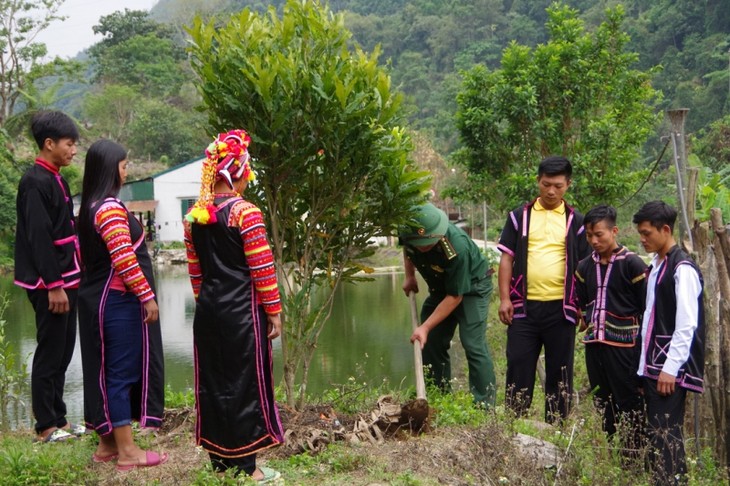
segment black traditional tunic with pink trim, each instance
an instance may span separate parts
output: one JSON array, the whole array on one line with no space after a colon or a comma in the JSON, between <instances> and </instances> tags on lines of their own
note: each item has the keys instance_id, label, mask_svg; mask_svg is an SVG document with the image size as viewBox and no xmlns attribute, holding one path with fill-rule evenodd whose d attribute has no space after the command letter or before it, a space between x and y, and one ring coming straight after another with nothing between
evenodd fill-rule
<instances>
[{"instance_id":1,"label":"black traditional tunic with pink trim","mask_svg":"<svg viewBox=\"0 0 730 486\"><path fill-rule=\"evenodd\" d=\"M268 322L260 297L251 274L256 271L244 251L248 228L236 227L230 224L232 209L260 213L256 207L238 197L216 198L216 222L208 225L194 224L186 226L186 241L191 268L199 266L200 276L191 274L195 286L200 280L193 330L194 335L197 411L196 441L207 451L225 458L243 457L283 443L283 432L274 398L271 347L267 334ZM253 227L264 225L262 220Z\"/></svg>"},{"instance_id":2,"label":"black traditional tunic with pink trim","mask_svg":"<svg viewBox=\"0 0 730 486\"><path fill-rule=\"evenodd\" d=\"M602 265L600 256L595 252L579 262L575 275L576 295L581 309L584 313L584 319L590 328L583 340L584 343L600 343L620 347L634 347L639 331L646 292L646 265L640 257L622 246L618 246L611 255L608 263Z\"/></svg>"},{"instance_id":3,"label":"black traditional tunic with pink trim","mask_svg":"<svg viewBox=\"0 0 730 486\"><path fill-rule=\"evenodd\" d=\"M109 249L100 234L96 236L84 253L84 272L79 290L79 322L84 388L84 415L87 427L92 428L102 436L113 431L109 416L104 371L103 318L105 305L115 274L115 269ZM164 408L164 361L160 322L143 325L142 376L138 384L132 387L131 396L132 418L139 421L141 427L159 428L162 423ZM110 197L102 203L111 203L121 215L126 215L134 255L149 286L149 292L145 284L140 292L154 293L154 278L151 260L145 242L144 229L141 223L127 211L122 202ZM140 300L140 315L143 316L143 305Z\"/></svg>"}]
</instances>

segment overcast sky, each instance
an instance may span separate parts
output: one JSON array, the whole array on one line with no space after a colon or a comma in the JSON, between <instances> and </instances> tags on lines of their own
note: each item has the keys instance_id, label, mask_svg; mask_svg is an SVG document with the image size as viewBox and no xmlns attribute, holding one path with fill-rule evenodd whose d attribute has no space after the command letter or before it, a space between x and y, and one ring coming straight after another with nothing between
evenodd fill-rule
<instances>
[{"instance_id":1,"label":"overcast sky","mask_svg":"<svg viewBox=\"0 0 730 486\"><path fill-rule=\"evenodd\" d=\"M158 0L66 0L59 9L59 14L68 18L63 21L56 21L36 37L37 42L44 42L48 49L49 59L57 55L63 58L72 58L80 51L100 41L102 37L93 33L92 27L98 24L100 17L127 8L134 10L149 10L156 4Z\"/></svg>"}]
</instances>

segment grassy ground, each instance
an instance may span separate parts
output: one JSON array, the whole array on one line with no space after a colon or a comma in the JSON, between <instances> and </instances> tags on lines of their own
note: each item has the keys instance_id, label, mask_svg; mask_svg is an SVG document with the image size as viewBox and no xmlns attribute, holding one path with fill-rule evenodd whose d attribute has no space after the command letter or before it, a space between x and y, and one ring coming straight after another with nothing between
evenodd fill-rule
<instances>
[{"instance_id":1,"label":"grassy ground","mask_svg":"<svg viewBox=\"0 0 730 486\"><path fill-rule=\"evenodd\" d=\"M259 462L280 471L288 485L320 486L325 485L488 485L499 484L522 485L649 485L649 476L639 467L625 467L600 430L600 422L590 403L581 400L573 415L562 428L545 427L538 418L516 420L499 405L496 410L488 412L473 408L468 393L458 390L446 397L430 392L429 404L434 411L431 431L415 436L402 431L388 436L384 440L352 442L326 440L313 443L317 452L302 451L296 446L289 445L260 454ZM93 434L72 442L57 444L32 444L30 431L3 434L0 439L0 483L7 485L41 484L46 485L123 485L154 484L169 485L254 484L249 480L218 476L210 470L206 454L193 443L194 416L190 407L168 410L165 428L159 436L137 437L140 444L147 449L168 451L171 460L162 466L119 474L112 464L93 464L90 459L97 442ZM518 452L511 439L516 432L541 438L558 447L550 467L539 467L528 457ZM699 462L692 454L691 440L689 446L691 475L689 485L727 484L727 479L706 452ZM313 415L298 420L292 412L283 414L286 428L294 436L317 430L321 439L331 428ZM336 412L343 423L352 424L355 419L368 417L376 397L361 390L360 411Z\"/></svg>"},{"instance_id":2,"label":"grassy ground","mask_svg":"<svg viewBox=\"0 0 730 486\"><path fill-rule=\"evenodd\" d=\"M490 309L488 337L495 365L499 390L496 409L489 411L474 408L466 388L466 363L458 341L454 346L454 393L443 396L430 389L428 400L433 413L430 430L418 436L400 430L380 440L361 440L356 443L337 439L330 421L323 420L317 411L329 408L349 430L361 419L368 420L380 395L389 392L401 403L413 395L413 389L383 390L378 377L356 377L353 383L331 390L322 397L313 397L309 410L300 413L282 408L282 416L290 441L286 446L260 454L260 463L280 470L288 485L425 485L646 485L651 480L642 467L623 465L614 446L607 441L601 430L599 417L590 402L582 345L576 344L575 386L577 397L572 415L560 429L542 424L543 397L538 385L529 417L517 420L504 408L505 330L496 317L496 301ZM0 485L149 484L174 485L254 484L250 481L219 476L211 471L206 453L194 445L192 399L190 394L168 393L165 426L160 435L139 437L139 441L145 448L168 451L171 460L162 466L119 474L112 464L93 464L90 459L97 440L94 434L62 444L33 444L31 430L0 434ZM693 439L685 429L690 471L689 485L727 484L727 473L719 468L707 449L697 458ZM551 467L538 467L533 460L516 449L511 439L518 432L541 438L557 447ZM311 447L303 451L301 445L307 441L294 441L296 437L308 437ZM386 255L397 266L401 254Z\"/></svg>"}]
</instances>

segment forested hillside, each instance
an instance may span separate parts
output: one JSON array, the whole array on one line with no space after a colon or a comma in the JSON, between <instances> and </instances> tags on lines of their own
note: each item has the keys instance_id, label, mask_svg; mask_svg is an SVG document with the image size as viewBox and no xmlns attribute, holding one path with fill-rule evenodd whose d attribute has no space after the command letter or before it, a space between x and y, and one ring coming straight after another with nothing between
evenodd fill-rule
<instances>
[{"instance_id":1,"label":"forested hillside","mask_svg":"<svg viewBox=\"0 0 730 486\"><path fill-rule=\"evenodd\" d=\"M40 51L30 48L23 88L17 88L3 79L3 99L15 100L14 108L3 115L0 135L14 142L13 163L3 163L1 178L12 187L34 150L24 137L29 113L47 107L61 108L76 117L84 129L84 139L91 140L106 135L128 146L137 170L154 170L181 163L200 154L208 139L209 129L189 60L187 27L196 15L223 23L231 15L246 7L259 11L282 7L285 0L160 0L150 12L122 10L99 19L92 28L105 38L69 64L55 62L42 65ZM431 153L429 169L440 159L438 174L452 174L444 166L462 146L456 120L458 95L465 87L466 73L481 65L487 74L501 69L505 51L510 45L533 49L549 40L547 29L549 0L331 0L328 4L333 11L342 13L346 27L353 33L349 43L370 52L380 49L380 64L387 66L394 86L406 95L405 107L411 128L419 132L418 142L429 146L415 153ZM567 0L562 4L578 10L578 18L587 32L596 31L605 20L607 9L623 4L623 15L620 30L630 36L621 51L637 56L630 69L646 74L653 88L661 92L651 103L657 114L668 108L685 107L690 109L687 126L693 152L700 157L696 163L712 169L713 192L727 185L730 157L730 8L727 0ZM634 168L646 166L658 156L667 127L657 124L641 153L635 154ZM0 231L12 231L12 216ZM667 162L653 176L660 177ZM154 165L148 169L139 161ZM69 179L78 179L78 170Z\"/></svg>"},{"instance_id":2,"label":"forested hillside","mask_svg":"<svg viewBox=\"0 0 730 486\"><path fill-rule=\"evenodd\" d=\"M512 40L524 45L533 46L546 40L545 24L550 0L482 0L460 1L432 0L332 0L328 5L335 11L345 12L346 25L353 33L353 40L370 52L379 44L382 49L381 61L389 63L394 83L408 95L412 121L415 128L428 131L439 142L441 154L451 152L456 141L453 117L460 72L479 62L490 68L499 68L502 51ZM647 70L655 66L662 66L653 79L654 87L662 91L663 101L659 108L686 107L692 109L688 122L688 130L697 131L730 112L730 6L726 0L624 0L569 0L564 3L579 10L587 28L595 28L601 21L606 8L622 2L626 12L624 28L631 38L626 48L639 54L637 68ZM180 12L191 15L194 10L187 0L162 0L152 9L152 17L160 21L184 22ZM243 8L264 9L270 4L280 8L284 1L218 0L211 2L198 2L202 8L204 4L213 12L232 11Z\"/></svg>"}]
</instances>

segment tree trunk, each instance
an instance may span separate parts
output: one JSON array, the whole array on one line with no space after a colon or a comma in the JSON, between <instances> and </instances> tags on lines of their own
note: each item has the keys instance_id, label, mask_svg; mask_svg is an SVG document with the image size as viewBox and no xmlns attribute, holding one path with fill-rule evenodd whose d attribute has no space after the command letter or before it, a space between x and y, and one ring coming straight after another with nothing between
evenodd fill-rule
<instances>
[{"instance_id":1,"label":"tree trunk","mask_svg":"<svg viewBox=\"0 0 730 486\"><path fill-rule=\"evenodd\" d=\"M308 379L308 377L312 356L313 358L313 350L308 353L306 353L302 360L302 381L296 403L296 410L302 410L305 404Z\"/></svg>"},{"instance_id":2,"label":"tree trunk","mask_svg":"<svg viewBox=\"0 0 730 486\"><path fill-rule=\"evenodd\" d=\"M296 404L295 401L294 389L295 373L295 369L290 364L285 362L284 367L284 378L285 392L287 404L290 408L294 409Z\"/></svg>"}]
</instances>

